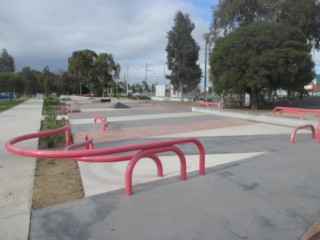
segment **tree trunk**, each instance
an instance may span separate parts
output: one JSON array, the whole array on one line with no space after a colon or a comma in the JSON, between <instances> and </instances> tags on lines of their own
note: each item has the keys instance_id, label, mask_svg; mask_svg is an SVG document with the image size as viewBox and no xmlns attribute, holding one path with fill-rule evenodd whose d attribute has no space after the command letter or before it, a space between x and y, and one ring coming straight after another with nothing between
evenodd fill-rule
<instances>
[{"instance_id":1,"label":"tree trunk","mask_svg":"<svg viewBox=\"0 0 320 240\"><path fill-rule=\"evenodd\" d=\"M250 103L251 109L255 110L258 109L259 105L259 93L256 89L252 88L252 92L250 94Z\"/></svg>"},{"instance_id":2,"label":"tree trunk","mask_svg":"<svg viewBox=\"0 0 320 240\"><path fill-rule=\"evenodd\" d=\"M181 93L181 102L183 102L183 86L181 81L180 87L181 91L180 95Z\"/></svg>"}]
</instances>

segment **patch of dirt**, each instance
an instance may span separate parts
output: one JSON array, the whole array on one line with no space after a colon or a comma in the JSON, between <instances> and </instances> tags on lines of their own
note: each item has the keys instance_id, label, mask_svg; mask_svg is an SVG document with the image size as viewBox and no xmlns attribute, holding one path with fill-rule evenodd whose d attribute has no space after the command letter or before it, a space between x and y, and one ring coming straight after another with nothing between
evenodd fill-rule
<instances>
[{"instance_id":1,"label":"patch of dirt","mask_svg":"<svg viewBox=\"0 0 320 240\"><path fill-rule=\"evenodd\" d=\"M70 159L39 158L36 162L36 167L34 183L32 203L32 210L43 208L70 201L83 198L84 196L84 191L81 178L80 171L78 166L78 162ZM46 149L45 145L46 143L41 137L39 140L39 149ZM59 146L50 150L60 150L64 148L64 143L60 143Z\"/></svg>"},{"instance_id":2,"label":"patch of dirt","mask_svg":"<svg viewBox=\"0 0 320 240\"><path fill-rule=\"evenodd\" d=\"M32 208L33 210L50 206L57 204L62 203L73 200L80 199L84 197L84 192L82 182L78 165L77 161L69 159L44 159L38 158L36 165L35 179L33 191Z\"/></svg>"}]
</instances>

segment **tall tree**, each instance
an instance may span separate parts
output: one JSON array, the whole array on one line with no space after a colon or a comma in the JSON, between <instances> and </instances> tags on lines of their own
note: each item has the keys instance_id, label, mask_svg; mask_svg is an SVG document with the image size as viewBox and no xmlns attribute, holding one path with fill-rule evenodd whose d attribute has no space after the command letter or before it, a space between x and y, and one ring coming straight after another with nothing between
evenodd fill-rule
<instances>
[{"instance_id":1,"label":"tall tree","mask_svg":"<svg viewBox=\"0 0 320 240\"><path fill-rule=\"evenodd\" d=\"M43 92L43 89L41 85L42 85L40 79L41 73L31 69L30 67L24 67L19 74L19 75L21 78L25 83L25 94L29 96L36 95L36 93Z\"/></svg>"},{"instance_id":2,"label":"tall tree","mask_svg":"<svg viewBox=\"0 0 320 240\"><path fill-rule=\"evenodd\" d=\"M259 0L220 0L218 6L213 9L213 21L211 27L214 39L224 34L231 32L238 27L247 25L253 22L264 20L265 21L274 22L296 27L302 31L318 51L320 47L320 1L318 0Z\"/></svg>"},{"instance_id":3,"label":"tall tree","mask_svg":"<svg viewBox=\"0 0 320 240\"><path fill-rule=\"evenodd\" d=\"M58 95L64 94L68 94L68 95L76 93L79 88L78 87L78 83L77 79L73 77L65 71L60 71L59 74L56 75L55 80L56 90Z\"/></svg>"},{"instance_id":4,"label":"tall tree","mask_svg":"<svg viewBox=\"0 0 320 240\"><path fill-rule=\"evenodd\" d=\"M3 72L15 72L14 58L8 54L8 52L5 48L4 50L3 48L2 53L0 56L0 73Z\"/></svg>"},{"instance_id":5,"label":"tall tree","mask_svg":"<svg viewBox=\"0 0 320 240\"><path fill-rule=\"evenodd\" d=\"M166 47L167 55L167 61L168 69L171 70L171 74L166 76L170 81L175 91L181 91L181 101L183 98L183 93L197 88L198 84L200 83L202 74L201 69L197 62L199 58L199 47L193 38L191 34L195 27L191 21L188 14L184 14L180 11L178 11L175 16L174 21L174 25L172 28L172 30L167 33L168 42Z\"/></svg>"},{"instance_id":6,"label":"tall tree","mask_svg":"<svg viewBox=\"0 0 320 240\"><path fill-rule=\"evenodd\" d=\"M14 97L15 94L22 94L24 90L24 85L25 87L24 81L22 80L18 74L7 71L5 72L0 73L0 92L8 92L10 96L10 100L12 101Z\"/></svg>"},{"instance_id":7,"label":"tall tree","mask_svg":"<svg viewBox=\"0 0 320 240\"><path fill-rule=\"evenodd\" d=\"M42 74L41 77L43 84L44 90L44 94L47 96L51 96L56 90L57 89L56 84L56 78L55 74L51 72L48 66L47 65L44 69Z\"/></svg>"},{"instance_id":8,"label":"tall tree","mask_svg":"<svg viewBox=\"0 0 320 240\"><path fill-rule=\"evenodd\" d=\"M307 40L304 34L296 28L280 24L264 22L258 22L243 27L239 27L233 32L224 37L218 39L209 59L210 67L210 75L216 92L220 94L224 92L243 93L245 92L250 94L251 106L254 110L261 106L260 95L261 91L266 89L275 90L279 88L290 89L296 91L302 91L304 86L313 80L314 76L313 70L314 66L310 53L311 45L307 43Z\"/></svg>"},{"instance_id":9,"label":"tall tree","mask_svg":"<svg viewBox=\"0 0 320 240\"><path fill-rule=\"evenodd\" d=\"M100 53L95 60L94 65L96 73L96 80L94 85L96 93L100 96L100 95L104 96L105 92L105 89L112 84L113 79L115 79L119 78L120 72L120 65L114 61L113 56L112 54L104 53Z\"/></svg>"},{"instance_id":10,"label":"tall tree","mask_svg":"<svg viewBox=\"0 0 320 240\"><path fill-rule=\"evenodd\" d=\"M94 51L86 49L86 50L75 51L73 52L71 57L69 57L68 62L68 71L71 76L78 78L79 82L79 88L80 96L82 93L82 87L84 86L89 89L90 92L91 88L91 81L93 78L93 74L95 73L94 64L96 57L97 59L97 55Z\"/></svg>"}]
</instances>

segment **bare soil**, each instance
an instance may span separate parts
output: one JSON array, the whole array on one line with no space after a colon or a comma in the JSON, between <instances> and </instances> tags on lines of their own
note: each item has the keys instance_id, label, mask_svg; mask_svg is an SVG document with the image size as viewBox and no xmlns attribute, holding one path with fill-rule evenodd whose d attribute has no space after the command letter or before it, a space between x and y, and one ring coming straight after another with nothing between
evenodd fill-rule
<instances>
[{"instance_id":1,"label":"bare soil","mask_svg":"<svg viewBox=\"0 0 320 240\"><path fill-rule=\"evenodd\" d=\"M58 159L44 158L46 159L38 158L36 164L35 179L34 183L32 203L32 210L43 208L62 203L74 200L84 198L84 191L80 174L80 171L78 166L78 162L70 159ZM44 149L43 143L40 137L39 144L39 149ZM58 147L60 148L55 149L62 149L62 147Z\"/></svg>"},{"instance_id":2,"label":"bare soil","mask_svg":"<svg viewBox=\"0 0 320 240\"><path fill-rule=\"evenodd\" d=\"M34 188L33 191L32 208L33 210L50 206L57 204L62 203L73 200L80 199L84 197L84 193L82 183L78 166L78 162L68 159L37 159Z\"/></svg>"}]
</instances>

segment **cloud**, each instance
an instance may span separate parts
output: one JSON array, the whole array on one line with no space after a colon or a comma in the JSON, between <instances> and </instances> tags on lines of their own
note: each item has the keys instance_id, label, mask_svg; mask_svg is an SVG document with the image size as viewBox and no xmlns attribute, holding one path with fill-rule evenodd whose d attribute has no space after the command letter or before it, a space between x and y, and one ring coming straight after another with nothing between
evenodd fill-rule
<instances>
[{"instance_id":1,"label":"cloud","mask_svg":"<svg viewBox=\"0 0 320 240\"><path fill-rule=\"evenodd\" d=\"M105 52L113 54L115 61L119 62L124 70L123 73L127 73L127 66L129 66L129 75L132 81L142 81L145 76L146 62L148 62L148 74L151 82L163 80L164 67L166 60L166 54L165 49L167 42L166 36L174 24L173 20L176 12L180 10L184 13L188 13L192 22L194 22L196 27L192 35L203 50L203 42L202 34L208 30L210 24L211 8L214 1L204 0L200 1L180 0L93 0L68 0L64 1L54 0L31 0L25 1L19 0L3 1L0 10L0 27L1 31L0 48L6 48L10 55L14 57L17 71L21 71L21 67L28 66L41 72L48 65L52 71L67 70L67 60L74 50L90 49L98 53ZM203 65L204 54L200 52L199 64Z\"/></svg>"}]
</instances>

